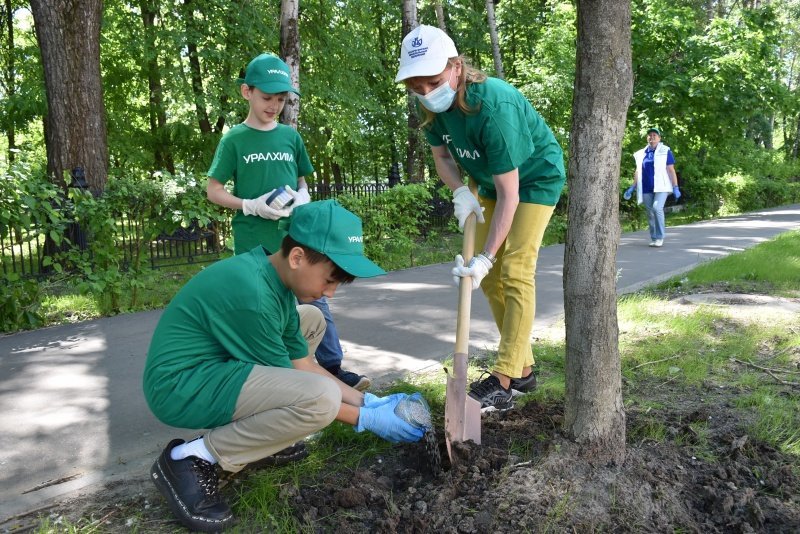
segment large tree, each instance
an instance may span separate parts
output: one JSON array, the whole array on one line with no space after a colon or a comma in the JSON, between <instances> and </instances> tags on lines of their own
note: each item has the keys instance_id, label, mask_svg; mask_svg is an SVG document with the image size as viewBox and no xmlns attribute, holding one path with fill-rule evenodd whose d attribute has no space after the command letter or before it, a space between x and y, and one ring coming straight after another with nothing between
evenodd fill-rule
<instances>
[{"instance_id":1,"label":"large tree","mask_svg":"<svg viewBox=\"0 0 800 534\"><path fill-rule=\"evenodd\" d=\"M100 49L99 42L103 5L102 0L75 0L68 2L49 0L30 0L43 65L48 108L45 123L48 177L55 183L66 187L65 174L80 166L84 169L89 187L96 192L102 191L107 180L108 160L105 113L100 70Z\"/></svg>"},{"instance_id":2,"label":"large tree","mask_svg":"<svg viewBox=\"0 0 800 534\"><path fill-rule=\"evenodd\" d=\"M568 434L580 444L582 454L599 462L623 461L625 453L625 414L622 399L615 282L617 249L619 237L618 200L619 167L628 106L632 95L632 83L630 27L630 3L626 0L577 0L577 56L569 162L569 224L567 232L564 263L564 294L566 322L566 392L565 425Z\"/></svg>"}]
</instances>

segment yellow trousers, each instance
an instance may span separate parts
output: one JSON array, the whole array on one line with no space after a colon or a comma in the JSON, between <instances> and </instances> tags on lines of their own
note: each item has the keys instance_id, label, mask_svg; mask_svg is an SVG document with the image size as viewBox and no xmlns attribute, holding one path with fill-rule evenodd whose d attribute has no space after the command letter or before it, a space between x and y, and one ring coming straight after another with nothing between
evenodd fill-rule
<instances>
[{"instance_id":1,"label":"yellow trousers","mask_svg":"<svg viewBox=\"0 0 800 534\"><path fill-rule=\"evenodd\" d=\"M512 378L521 378L522 369L534 363L531 346L531 336L536 306L535 273L539 250L545 230L555 207L521 202L517 207L510 232L496 254L497 262L481 282L481 287L487 299L500 334L500 341L497 360L493 370ZM480 197L479 201L484 208L485 224L478 224L475 240L475 251L483 250L496 204L496 200Z\"/></svg>"}]
</instances>

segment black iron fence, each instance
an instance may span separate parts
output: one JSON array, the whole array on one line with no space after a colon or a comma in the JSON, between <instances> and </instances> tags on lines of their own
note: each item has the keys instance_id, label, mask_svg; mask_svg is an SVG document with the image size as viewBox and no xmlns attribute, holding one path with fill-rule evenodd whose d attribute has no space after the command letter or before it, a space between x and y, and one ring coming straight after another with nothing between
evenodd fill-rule
<instances>
[{"instance_id":1,"label":"black iron fence","mask_svg":"<svg viewBox=\"0 0 800 534\"><path fill-rule=\"evenodd\" d=\"M226 241L230 234L230 219L204 226L195 223L186 228L181 228L170 234L159 234L153 239L143 238L154 234L145 227L148 223L137 220L124 214L117 214L114 239L119 255L119 265L124 271L135 265L149 265L152 269L216 261L226 249ZM56 247L50 235L51 229L33 226L25 228L14 228L0 234L0 269L4 275L14 273L21 277L45 277L52 273L52 261L64 256L71 250L91 252L92 236L84 231L78 223L68 223L66 234L67 240ZM374 209L373 199L390 188L385 184L361 184L360 185L312 186L310 192L313 200L323 200L347 194L366 200L369 207ZM452 217L452 202L435 197L430 203L429 217L422 231L424 236L430 228L444 227Z\"/></svg>"}]
</instances>

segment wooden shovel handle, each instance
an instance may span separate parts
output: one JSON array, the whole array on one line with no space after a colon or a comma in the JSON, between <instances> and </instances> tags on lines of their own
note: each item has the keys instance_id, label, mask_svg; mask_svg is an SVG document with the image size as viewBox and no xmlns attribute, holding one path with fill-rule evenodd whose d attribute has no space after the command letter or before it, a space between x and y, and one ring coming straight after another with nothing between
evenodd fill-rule
<instances>
[{"instance_id":1,"label":"wooden shovel handle","mask_svg":"<svg viewBox=\"0 0 800 534\"><path fill-rule=\"evenodd\" d=\"M459 293L456 336L455 353L459 353L468 354L470 321L471 308L472 278L461 278L459 285ZM476 226L476 215L472 212L467 218L465 223L463 236L462 255L467 265L474 255Z\"/></svg>"}]
</instances>

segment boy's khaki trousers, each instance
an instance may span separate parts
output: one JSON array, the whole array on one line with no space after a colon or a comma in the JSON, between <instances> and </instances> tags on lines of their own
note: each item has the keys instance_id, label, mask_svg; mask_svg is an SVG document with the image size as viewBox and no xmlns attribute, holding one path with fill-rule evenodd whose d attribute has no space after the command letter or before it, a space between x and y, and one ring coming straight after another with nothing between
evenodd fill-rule
<instances>
[{"instance_id":1,"label":"boy's khaki trousers","mask_svg":"<svg viewBox=\"0 0 800 534\"><path fill-rule=\"evenodd\" d=\"M326 427L335 419L341 405L341 392L333 377L329 378L313 373L286 368L255 366L241 389L232 422L226 425L212 429L204 435L204 443L225 471L238 472L248 464L269 456ZM309 347L309 354L313 355L323 336L326 324L321 311L311 305L300 305L296 307L300 317L300 327Z\"/></svg>"}]
</instances>

